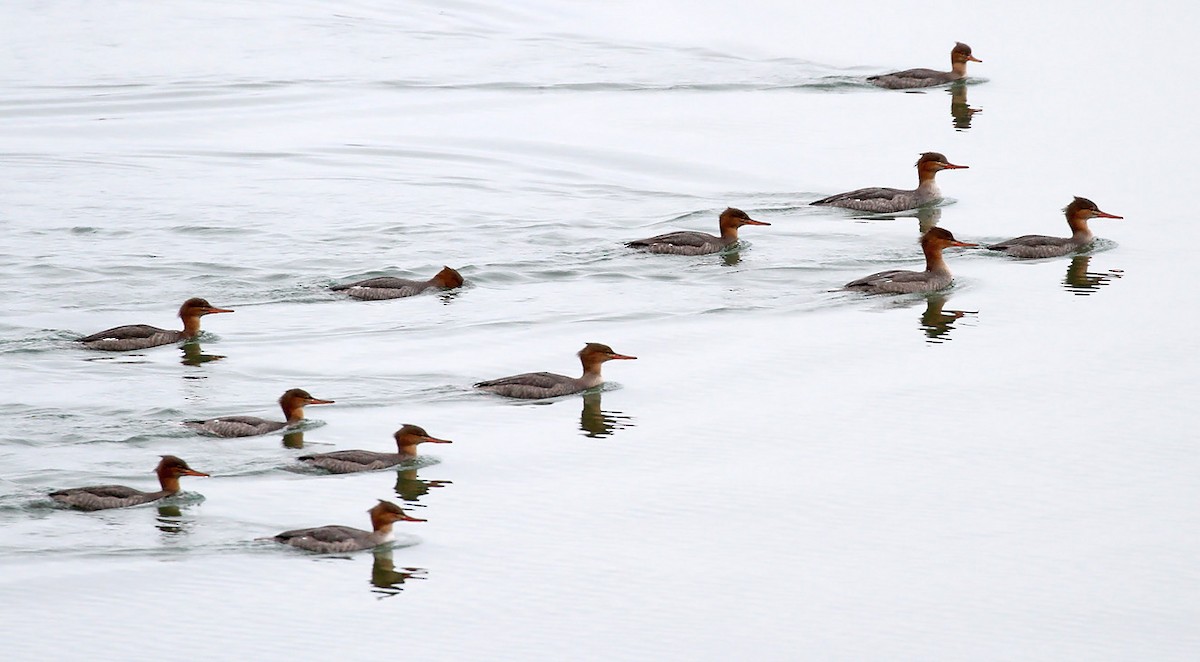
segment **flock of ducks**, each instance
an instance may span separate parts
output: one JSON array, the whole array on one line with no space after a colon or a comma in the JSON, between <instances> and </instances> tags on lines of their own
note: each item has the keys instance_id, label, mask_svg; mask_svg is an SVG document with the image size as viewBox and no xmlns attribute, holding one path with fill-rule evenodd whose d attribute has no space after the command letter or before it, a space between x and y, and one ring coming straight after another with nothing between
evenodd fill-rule
<instances>
[{"instance_id":1,"label":"flock of ducks","mask_svg":"<svg viewBox=\"0 0 1200 662\"><path fill-rule=\"evenodd\" d=\"M547 372L526 373L475 383L474 387L506 397L530 399L551 398L585 391L602 385L601 365L610 360L635 360L601 343L588 343L578 354L583 369L579 378ZM934 179L939 171L968 168L950 162L942 153L926 152L917 160L918 186L911 190L876 187L859 189L826 197L810 204L870 212L895 212L936 204L942 197ZM919 238L926 262L925 271L887 270L845 283L846 290L870 293L911 293L936 291L951 286L952 276L941 253L946 248L980 246L957 240L950 231L934 226ZM340 553L374 547L392 540L392 525L398 521L425 521L408 515L398 505L382 500L369 510L372 526L370 531L337 525L287 531L272 537L277 542L312 551ZM161 490L149 492L112 484L55 491L49 497L64 505L86 511L119 508L154 502L179 492L181 476L207 476L174 455L163 455L156 469ZM146 325L119 326L78 339L88 350L129 351L193 340L200 332L200 319L205 315L235 312L214 306L203 298L191 298L179 308L183 330L168 330ZM331 473L374 471L397 466L416 457L418 444L453 442L432 436L419 426L406 424L394 433L397 453L349 450L299 456L297 462ZM1123 218L1100 210L1092 201L1077 196L1064 210L1072 235L1065 238L1029 234L985 247L1018 258L1041 258L1065 255L1085 247L1094 239L1087 222L1093 218ZM658 254L695 255L718 253L736 245L740 227L771 225L754 219L741 209L728 208L718 216L719 236L695 231L672 232L625 243L630 248ZM276 421L248 416L228 416L182 423L197 432L222 437L241 437L267 434L295 426L303 420L305 406L330 404L334 401L316 398L303 389L290 389L278 401L286 420ZM360 300L380 300L413 296L429 290L460 288L465 281L457 271L447 266L427 281L382 277L333 286L332 290ZM907 89L939 85L965 79L967 62L980 62L966 45L958 42L951 51L952 71L915 69L867 78L870 83L889 89Z\"/></svg>"}]
</instances>

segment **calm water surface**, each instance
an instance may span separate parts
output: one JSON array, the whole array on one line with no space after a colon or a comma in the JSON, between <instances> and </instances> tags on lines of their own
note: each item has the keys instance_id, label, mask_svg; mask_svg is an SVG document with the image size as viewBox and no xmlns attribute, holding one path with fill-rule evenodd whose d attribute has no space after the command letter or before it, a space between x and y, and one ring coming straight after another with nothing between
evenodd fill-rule
<instances>
[{"instance_id":1,"label":"calm water surface","mask_svg":"<svg viewBox=\"0 0 1200 662\"><path fill-rule=\"evenodd\" d=\"M282 658L318 659L326 646L353 660L393 651L421 659L1111 659L1195 660L1200 654L1196 449L1187 407L1197 397L1191 258L1198 232L1186 201L1198 139L1179 109L1194 107L1192 4L1158 12L1089 3L901 6L875 1L816 9L765 2L563 3L315 2L13 2L0 9L1 81L0 334L0 614L11 659ZM936 223L968 242L1067 231L1060 210L1076 194L1127 220L1095 222L1096 247L1077 257L1019 262L978 251L949 254L957 285L938 295L871 298L835 291L843 282L883 268L919 266L918 231ZM404 501L427 524L405 523L393 549L330 558L255 540L286 529L337 522L362 527L376 498ZM471 391L473 381L529 370L577 371L576 350L593 340L640 358L608 365L603 391L544 403L515 403ZM939 176L947 201L937 209L878 218L806 203L862 185L911 186L916 155L932 149L972 168ZM185 493L161 505L84 514L50 507L46 491L101 482L151 487L158 454L175 453L214 477L185 479ZM407 421L454 440L403 471L329 477L293 470L302 451L391 447L391 432ZM172 325L179 303L193 295L238 312L206 318L200 343L116 355L79 350L71 339L121 323ZM226 440L194 436L179 421L233 413L276 416L279 393L297 385L338 404L313 409L301 433ZM745 228L740 251L700 258L635 254L619 242L676 229L715 230L717 213L732 204L773 225ZM383 274L428 278L445 263L470 281L459 293L362 304L328 292L328 285ZM863 76L911 66L943 67L955 39L970 43L981 60L969 84L910 93L872 89Z\"/></svg>"}]
</instances>

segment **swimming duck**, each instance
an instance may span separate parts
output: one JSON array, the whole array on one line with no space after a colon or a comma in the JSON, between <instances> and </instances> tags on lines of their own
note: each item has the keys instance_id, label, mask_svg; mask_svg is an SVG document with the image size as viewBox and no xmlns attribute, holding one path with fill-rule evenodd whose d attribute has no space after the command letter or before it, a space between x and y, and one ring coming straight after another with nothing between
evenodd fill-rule
<instances>
[{"instance_id":1,"label":"swimming duck","mask_svg":"<svg viewBox=\"0 0 1200 662\"><path fill-rule=\"evenodd\" d=\"M464 280L459 272L446 266L429 280L421 281L391 277L379 277L331 287L332 291L344 291L352 298L363 300L378 300L399 298L412 296L431 289L453 289L463 286Z\"/></svg>"},{"instance_id":2,"label":"swimming duck","mask_svg":"<svg viewBox=\"0 0 1200 662\"><path fill-rule=\"evenodd\" d=\"M110 351L124 351L154 347L192 339L200 333L200 318L206 314L231 313L235 311L228 309L216 308L203 298L191 298L183 303L178 314L185 324L182 331L168 330L148 325L128 325L111 328L79 339L78 341L90 349Z\"/></svg>"},{"instance_id":3,"label":"swimming duck","mask_svg":"<svg viewBox=\"0 0 1200 662\"><path fill-rule=\"evenodd\" d=\"M239 437L263 435L298 423L304 419L304 407L310 405L334 404L334 401L315 398L303 389L294 388L285 392L278 401L287 421L274 421L252 416L227 416L204 420L195 420L185 421L183 425L201 432L221 437Z\"/></svg>"},{"instance_id":4,"label":"swimming duck","mask_svg":"<svg viewBox=\"0 0 1200 662\"><path fill-rule=\"evenodd\" d=\"M906 89L926 87L939 85L963 79L967 76L966 69L968 61L983 63L973 56L971 47L958 41L951 51L952 70L948 72L943 72L930 69L918 68L880 75L868 77L868 81L877 86L890 89Z\"/></svg>"},{"instance_id":5,"label":"swimming duck","mask_svg":"<svg viewBox=\"0 0 1200 662\"><path fill-rule=\"evenodd\" d=\"M905 293L928 292L944 289L952 283L953 278L942 256L942 251L949 246L974 247L979 245L956 240L951 232L942 228L934 227L921 236L920 243L926 259L926 269L922 272L906 270L892 270L875 273L846 284L843 288L871 293Z\"/></svg>"},{"instance_id":6,"label":"swimming duck","mask_svg":"<svg viewBox=\"0 0 1200 662\"><path fill-rule=\"evenodd\" d=\"M1063 238L1040 235L1027 235L985 246L990 250L1003 252L1011 256L1021 258L1040 258L1062 256L1076 251L1090 244L1094 237L1088 226L1088 219L1095 218L1123 219L1123 217L1101 211L1095 203L1088 199L1076 196L1070 204L1063 209L1072 234L1070 238Z\"/></svg>"},{"instance_id":7,"label":"swimming duck","mask_svg":"<svg viewBox=\"0 0 1200 662\"><path fill-rule=\"evenodd\" d=\"M548 372L527 373L476 383L475 387L513 398L535 399L555 397L580 392L602 384L601 367L604 362L611 360L632 360L638 357L619 354L606 345L598 343L588 343L578 354L583 367L582 377L575 378Z\"/></svg>"},{"instance_id":8,"label":"swimming duck","mask_svg":"<svg viewBox=\"0 0 1200 662\"><path fill-rule=\"evenodd\" d=\"M941 200L941 193L935 181L936 172L947 169L965 169L970 166L951 164L942 153L927 152L922 154L915 165L918 171L919 183L917 189L909 190L877 187L865 188L834 195L809 203L818 206L832 206L871 212L896 212L919 207Z\"/></svg>"},{"instance_id":9,"label":"swimming duck","mask_svg":"<svg viewBox=\"0 0 1200 662\"><path fill-rule=\"evenodd\" d=\"M49 496L57 502L79 510L90 511L127 507L153 502L180 492L179 478L186 475L206 477L210 474L192 470L184 460L172 455L163 455L155 470L162 489L155 492L145 492L129 487L118 485L105 485L74 488L53 492Z\"/></svg>"},{"instance_id":10,"label":"swimming duck","mask_svg":"<svg viewBox=\"0 0 1200 662\"><path fill-rule=\"evenodd\" d=\"M369 509L373 530L367 531L340 525L332 525L287 531L273 537L276 542L311 551L323 553L341 553L369 549L394 540L393 524L398 521L423 522L427 520L410 517L400 507L389 501L379 500L378 504Z\"/></svg>"},{"instance_id":11,"label":"swimming duck","mask_svg":"<svg viewBox=\"0 0 1200 662\"><path fill-rule=\"evenodd\" d=\"M349 473L382 469L394 466L417 457L417 445L421 443L452 443L451 440L435 438L430 435L420 426L405 424L393 434L397 447L397 453L387 453L362 450L348 450L302 456L297 459L308 465L324 469L332 473Z\"/></svg>"},{"instance_id":12,"label":"swimming duck","mask_svg":"<svg viewBox=\"0 0 1200 662\"><path fill-rule=\"evenodd\" d=\"M625 246L644 250L648 252L687 255L698 255L719 252L738 241L738 229L745 225L756 225L765 226L771 223L753 220L742 210L730 207L719 215L720 237L697 231L679 231L628 242Z\"/></svg>"}]
</instances>

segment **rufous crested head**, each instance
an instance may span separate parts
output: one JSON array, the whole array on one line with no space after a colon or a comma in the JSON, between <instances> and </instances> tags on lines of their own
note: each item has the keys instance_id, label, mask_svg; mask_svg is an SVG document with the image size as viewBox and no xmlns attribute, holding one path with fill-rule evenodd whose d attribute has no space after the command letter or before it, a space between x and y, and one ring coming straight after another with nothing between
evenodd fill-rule
<instances>
[{"instance_id":1,"label":"rufous crested head","mask_svg":"<svg viewBox=\"0 0 1200 662\"><path fill-rule=\"evenodd\" d=\"M333 404L335 401L316 398L304 389L296 388L292 388L285 392L279 400L281 404L285 402L300 400L307 404Z\"/></svg>"},{"instance_id":2,"label":"rufous crested head","mask_svg":"<svg viewBox=\"0 0 1200 662\"><path fill-rule=\"evenodd\" d=\"M371 516L372 522L376 529L380 528L383 525L389 525L394 522L399 521L425 522L426 520L413 517L406 514L402 508L389 501L379 499L377 504L367 511Z\"/></svg>"},{"instance_id":3,"label":"rufous crested head","mask_svg":"<svg viewBox=\"0 0 1200 662\"><path fill-rule=\"evenodd\" d=\"M747 213L737 208L729 207L720 214L719 220L721 228L731 227L735 228L747 225L770 225L770 223L752 219Z\"/></svg>"},{"instance_id":4,"label":"rufous crested head","mask_svg":"<svg viewBox=\"0 0 1200 662\"><path fill-rule=\"evenodd\" d=\"M1081 218L1086 219L1098 217L1102 218L1123 219L1123 217L1107 213L1099 209L1095 203L1088 199L1077 196L1075 196L1073 200L1064 210L1068 219Z\"/></svg>"},{"instance_id":5,"label":"rufous crested head","mask_svg":"<svg viewBox=\"0 0 1200 662\"><path fill-rule=\"evenodd\" d=\"M424 428L411 424L403 424L401 428L394 433L394 437L399 447L410 446L420 443L453 443L452 440L436 438L429 435Z\"/></svg>"},{"instance_id":6,"label":"rufous crested head","mask_svg":"<svg viewBox=\"0 0 1200 662\"><path fill-rule=\"evenodd\" d=\"M304 389L294 388L284 392L278 401L281 408L289 422L294 422L304 418L303 410L305 406L312 405L332 404L336 401L315 398Z\"/></svg>"},{"instance_id":7,"label":"rufous crested head","mask_svg":"<svg viewBox=\"0 0 1200 662\"><path fill-rule=\"evenodd\" d=\"M928 170L936 172L944 169L965 169L970 166L958 165L949 162L943 154L935 152L926 152L921 154L918 160L915 164L919 171L923 171Z\"/></svg>"},{"instance_id":8,"label":"rufous crested head","mask_svg":"<svg viewBox=\"0 0 1200 662\"><path fill-rule=\"evenodd\" d=\"M177 456L169 455L162 455L159 463L156 468L156 473L160 476L177 477L186 475L193 476L208 477L209 474L193 470L186 462Z\"/></svg>"},{"instance_id":9,"label":"rufous crested head","mask_svg":"<svg viewBox=\"0 0 1200 662\"><path fill-rule=\"evenodd\" d=\"M453 289L463 286L464 280L459 272L448 266L444 266L433 278L437 285L445 289Z\"/></svg>"},{"instance_id":10,"label":"rufous crested head","mask_svg":"<svg viewBox=\"0 0 1200 662\"><path fill-rule=\"evenodd\" d=\"M924 233L920 239L921 246L932 246L938 248L943 248L952 246L963 247L975 247L979 244L958 241L951 232L943 228L935 227Z\"/></svg>"},{"instance_id":11,"label":"rufous crested head","mask_svg":"<svg viewBox=\"0 0 1200 662\"><path fill-rule=\"evenodd\" d=\"M213 307L206 299L195 297L187 300L183 303L179 311L179 317L183 318L190 317L197 317L209 314L220 313L230 313L235 312L232 310Z\"/></svg>"},{"instance_id":12,"label":"rufous crested head","mask_svg":"<svg viewBox=\"0 0 1200 662\"><path fill-rule=\"evenodd\" d=\"M600 343L587 343L583 349L578 352L578 356L586 363L590 361L600 360L601 362L609 360L632 360L638 358L633 356L617 354L610 346Z\"/></svg>"},{"instance_id":13,"label":"rufous crested head","mask_svg":"<svg viewBox=\"0 0 1200 662\"><path fill-rule=\"evenodd\" d=\"M956 63L969 61L978 62L983 62L972 55L972 50L970 46L961 42L956 42L956 44L951 51L952 61Z\"/></svg>"}]
</instances>

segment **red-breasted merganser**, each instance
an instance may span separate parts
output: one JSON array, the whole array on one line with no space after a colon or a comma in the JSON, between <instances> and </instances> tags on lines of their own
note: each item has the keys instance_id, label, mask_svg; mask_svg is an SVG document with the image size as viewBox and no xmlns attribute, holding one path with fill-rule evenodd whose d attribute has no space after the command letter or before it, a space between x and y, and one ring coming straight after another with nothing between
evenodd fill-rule
<instances>
[{"instance_id":1,"label":"red-breasted merganser","mask_svg":"<svg viewBox=\"0 0 1200 662\"><path fill-rule=\"evenodd\" d=\"M1025 258L1040 258L1062 256L1080 249L1091 243L1094 237L1088 226L1088 220L1092 218L1100 218L1123 219L1123 217L1101 211L1095 203L1088 199L1076 196L1064 210L1069 225L1072 231L1072 237L1064 238L1036 235L1026 235L986 246L989 250L1000 251L1014 257Z\"/></svg>"},{"instance_id":2,"label":"red-breasted merganser","mask_svg":"<svg viewBox=\"0 0 1200 662\"><path fill-rule=\"evenodd\" d=\"M390 277L379 277L331 287L332 291L345 291L352 298L363 300L378 300L408 297L418 294L430 289L453 289L463 286L464 280L459 272L445 265L434 277L426 281L420 281Z\"/></svg>"},{"instance_id":3,"label":"red-breasted merganser","mask_svg":"<svg viewBox=\"0 0 1200 662\"><path fill-rule=\"evenodd\" d=\"M874 187L860 189L831 196L810 203L811 205L832 206L871 212L896 212L919 207L941 200L941 193L935 182L937 172L947 169L965 169L970 166L951 164L942 153L927 152L922 154L916 163L919 179L919 186L913 190Z\"/></svg>"},{"instance_id":4,"label":"red-breasted merganser","mask_svg":"<svg viewBox=\"0 0 1200 662\"><path fill-rule=\"evenodd\" d=\"M362 450L348 450L302 456L297 459L309 465L324 469L332 473L349 473L382 469L394 466L417 457L417 445L423 443L452 443L451 440L435 438L430 435L420 426L406 424L394 433L397 449L397 453L387 453Z\"/></svg>"},{"instance_id":5,"label":"red-breasted merganser","mask_svg":"<svg viewBox=\"0 0 1200 662\"><path fill-rule=\"evenodd\" d=\"M535 399L555 397L580 392L602 384L601 367L604 362L611 360L632 360L638 357L619 354L613 351L611 347L598 343L587 343L578 354L583 367L582 377L575 378L548 372L527 373L476 383L475 387L513 398Z\"/></svg>"},{"instance_id":6,"label":"red-breasted merganser","mask_svg":"<svg viewBox=\"0 0 1200 662\"><path fill-rule=\"evenodd\" d=\"M323 553L341 553L369 549L394 540L393 524L398 521L424 522L425 520L409 516L400 507L389 501L379 500L379 503L369 510L373 531L366 531L347 526L335 525L287 531L274 536L275 541L306 550Z\"/></svg>"},{"instance_id":7,"label":"red-breasted merganser","mask_svg":"<svg viewBox=\"0 0 1200 662\"><path fill-rule=\"evenodd\" d=\"M203 298L191 298L184 302L179 311L179 316L183 321L184 327L183 331L167 330L148 325L129 325L116 327L81 338L77 340L89 349L113 351L124 351L148 348L177 342L194 338L200 331L200 318L205 315L219 313L231 313L235 311L228 309L216 308Z\"/></svg>"},{"instance_id":8,"label":"red-breasted merganser","mask_svg":"<svg viewBox=\"0 0 1200 662\"><path fill-rule=\"evenodd\" d=\"M172 455L164 455L155 470L162 490L155 492L145 492L129 487L117 485L106 485L74 488L53 492L49 496L56 501L79 510L90 511L125 507L149 503L177 493L180 489L179 478L186 475L206 477L210 474L192 470L184 460Z\"/></svg>"},{"instance_id":9,"label":"red-breasted merganser","mask_svg":"<svg viewBox=\"0 0 1200 662\"><path fill-rule=\"evenodd\" d=\"M198 431L221 437L240 437L261 435L280 430L304 420L304 407L310 405L333 404L334 401L315 398L303 389L295 388L285 392L278 401L287 421L274 421L252 416L228 416L211 419L186 421L182 424Z\"/></svg>"},{"instance_id":10,"label":"red-breasted merganser","mask_svg":"<svg viewBox=\"0 0 1200 662\"><path fill-rule=\"evenodd\" d=\"M950 246L967 247L974 247L979 245L957 241L950 231L936 227L929 230L921 237L920 242L926 261L926 269L922 272L903 270L890 270L873 274L846 284L843 288L872 293L905 293L928 292L944 289L952 283L952 276L942 256L942 250Z\"/></svg>"},{"instance_id":11,"label":"red-breasted merganser","mask_svg":"<svg viewBox=\"0 0 1200 662\"><path fill-rule=\"evenodd\" d=\"M745 225L771 225L769 223L751 219L744 211L730 207L719 215L720 237L697 231L681 231L664 234L649 238L628 242L625 246L645 250L652 253L661 253L687 255L709 254L721 251L738 241L738 229Z\"/></svg>"},{"instance_id":12,"label":"red-breasted merganser","mask_svg":"<svg viewBox=\"0 0 1200 662\"><path fill-rule=\"evenodd\" d=\"M939 85L963 79L967 76L966 69L968 61L983 63L972 55L972 49L967 45L958 41L951 51L952 70L948 72L944 72L921 68L868 77L868 81L877 86L890 89L906 89L926 87Z\"/></svg>"}]
</instances>

